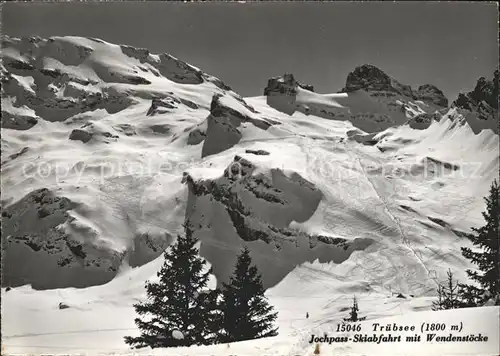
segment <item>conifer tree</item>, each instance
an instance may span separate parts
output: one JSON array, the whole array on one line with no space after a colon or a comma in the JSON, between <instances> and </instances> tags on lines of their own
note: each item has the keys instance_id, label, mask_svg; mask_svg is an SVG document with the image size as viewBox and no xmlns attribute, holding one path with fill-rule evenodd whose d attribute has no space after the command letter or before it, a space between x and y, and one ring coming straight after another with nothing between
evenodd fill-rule
<instances>
[{"instance_id":1,"label":"conifer tree","mask_svg":"<svg viewBox=\"0 0 500 356\"><path fill-rule=\"evenodd\" d=\"M358 315L359 309L356 297L354 295L353 301L353 305L351 308L350 315L348 318L344 318L344 321L349 322L353 322L362 321L366 319L366 317L359 317Z\"/></svg>"},{"instance_id":2,"label":"conifer tree","mask_svg":"<svg viewBox=\"0 0 500 356\"><path fill-rule=\"evenodd\" d=\"M278 335L278 328L273 325L277 317L277 313L273 311L273 307L269 305L265 296L261 278L256 267L251 265L250 252L246 247L238 257L234 273L228 284L223 283L222 290L222 299L220 305L222 311L221 322L221 331L218 340L221 342L229 342L253 339Z\"/></svg>"},{"instance_id":3,"label":"conifer tree","mask_svg":"<svg viewBox=\"0 0 500 356\"><path fill-rule=\"evenodd\" d=\"M489 299L493 299L496 305L500 305L500 274L499 227L500 223L499 196L499 187L496 179L492 184L490 188L489 196L485 197L486 209L482 214L486 224L480 228L472 228L474 234L467 235L474 245L483 251L474 251L470 248L462 247L462 255L478 266L479 271L467 270L468 277L477 285L468 284L461 284L462 291L461 295L464 302L464 306L479 306L485 303Z\"/></svg>"},{"instance_id":4,"label":"conifer tree","mask_svg":"<svg viewBox=\"0 0 500 356\"><path fill-rule=\"evenodd\" d=\"M464 305L461 299L461 289L458 283L453 280L453 275L450 269L447 273L447 277L448 277L446 286L439 283L437 293L438 291L438 300L432 303L432 310L436 311L439 310L455 309L460 308Z\"/></svg>"},{"instance_id":5,"label":"conifer tree","mask_svg":"<svg viewBox=\"0 0 500 356\"><path fill-rule=\"evenodd\" d=\"M206 271L206 262L198 255L198 251L195 245L197 241L192 235L191 231L186 228L186 236L178 236L177 242L164 252L165 262L157 274L159 282L146 282L147 301L134 304L135 312L143 318L136 318L135 323L141 331L141 335L137 337L125 336L125 342L135 348L146 347L161 347L184 346L196 344L208 344L214 342L215 338L212 324L216 316L215 306L217 295L217 291L206 291L210 271Z\"/></svg>"}]
</instances>

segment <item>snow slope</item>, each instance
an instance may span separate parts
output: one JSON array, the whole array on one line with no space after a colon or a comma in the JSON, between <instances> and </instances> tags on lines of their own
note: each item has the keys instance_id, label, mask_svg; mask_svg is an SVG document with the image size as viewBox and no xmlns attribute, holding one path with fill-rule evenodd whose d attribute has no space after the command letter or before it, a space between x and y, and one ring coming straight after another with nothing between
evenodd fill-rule
<instances>
[{"instance_id":1,"label":"snow slope","mask_svg":"<svg viewBox=\"0 0 500 356\"><path fill-rule=\"evenodd\" d=\"M132 353L123 342L123 336L137 333L133 321L135 315L131 304L144 297L143 280L152 278L162 262L160 258L143 267L124 271L110 283L85 289L64 289L36 292L26 286L13 289L7 292L2 288L2 301L9 307L3 309L3 347L7 354L31 353L36 354L80 354L87 355L128 354ZM182 348L133 350L134 354L141 355L312 355L317 343L309 344L312 334L321 336L325 333L332 337L355 334L335 332L352 301L349 296L331 296L330 289L336 288L334 281L328 279L323 273L309 273L310 280L296 279L292 283L284 284L278 297L273 289L268 297L279 311L280 335L272 338L209 346ZM403 342L394 344L328 343L320 344L321 353L360 355L367 354L368 349L370 355L495 355L499 353L498 325L500 307L488 307L437 312L427 311L432 298L413 298L403 299L387 295L362 295L359 301L362 314L367 316L367 321L361 323L363 334L373 335L372 323L377 322L383 325L394 322L400 325L415 325L418 333L425 339L425 334L418 330L423 322L445 323L449 326L463 324L463 330L452 334L459 336L482 334L489 337L488 343L405 343L405 336L413 336L414 332L403 333ZM58 309L60 302L67 304L67 309ZM309 319L304 318L307 311L310 315ZM443 332L438 335L449 336Z\"/></svg>"},{"instance_id":2,"label":"snow slope","mask_svg":"<svg viewBox=\"0 0 500 356\"><path fill-rule=\"evenodd\" d=\"M408 120L423 113L434 113L433 103L406 97L389 112L393 121L374 122L366 113L384 114L389 101L378 101L364 91L322 95L298 87L296 101L302 109L288 113L269 105L268 97L242 98L219 80L169 55L154 55L142 49L114 45L95 39L60 37L51 39L8 39L4 42L2 77L2 192L3 260L2 317L3 342L8 352L81 352L92 354L127 350L122 337L136 332L132 304L144 297L143 281L152 278L162 262L161 251L171 243L187 221L201 242L200 253L214 268L214 284L227 279L241 247L248 246L268 288L267 295L279 313L280 336L270 339L186 350L167 350L171 354L310 354L313 350L306 340L314 330L327 330L345 315L355 293L362 313L370 320L430 309L436 286L450 268L458 279L465 280L465 269L472 267L460 254L460 246L470 246L463 234L482 224L483 197L498 172L498 135L488 129L475 133L455 108L416 130ZM481 318L486 309L451 312L454 318ZM336 351L364 352L346 345ZM60 301L70 308L58 309Z\"/></svg>"}]
</instances>

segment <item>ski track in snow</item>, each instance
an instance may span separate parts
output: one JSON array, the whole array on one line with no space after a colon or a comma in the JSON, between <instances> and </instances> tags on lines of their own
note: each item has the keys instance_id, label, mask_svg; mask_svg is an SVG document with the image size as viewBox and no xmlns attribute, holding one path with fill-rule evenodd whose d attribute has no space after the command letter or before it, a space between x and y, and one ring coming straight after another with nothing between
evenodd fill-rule
<instances>
[{"instance_id":1,"label":"ski track in snow","mask_svg":"<svg viewBox=\"0 0 500 356\"><path fill-rule=\"evenodd\" d=\"M411 243L403 229L400 221L391 211L389 205L387 201L387 197L382 194L375 186L371 180L366 173L365 168L361 162L361 160L358 156L355 160L359 165L363 174L366 179L370 184L380 200L384 205L386 213L397 226L402 238L403 243L412 253L426 271L428 276L433 279L437 286L439 284L436 280L435 271L430 271L425 264L423 260L412 247ZM349 147L347 151L352 158L350 149Z\"/></svg>"}]
</instances>

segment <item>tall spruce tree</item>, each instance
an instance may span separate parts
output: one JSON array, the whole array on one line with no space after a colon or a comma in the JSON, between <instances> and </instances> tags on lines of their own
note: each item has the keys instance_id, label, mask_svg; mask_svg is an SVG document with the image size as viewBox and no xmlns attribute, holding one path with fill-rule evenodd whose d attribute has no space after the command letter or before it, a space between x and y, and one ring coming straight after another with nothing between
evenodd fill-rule
<instances>
[{"instance_id":1,"label":"tall spruce tree","mask_svg":"<svg viewBox=\"0 0 500 356\"><path fill-rule=\"evenodd\" d=\"M134 304L135 312L144 318L136 318L135 323L141 331L141 335L137 337L125 336L125 342L135 348L148 347L165 347L186 346L196 344L209 344L214 342L215 338L213 327L213 319L217 316L216 305L217 292L206 290L207 285L211 271L206 271L206 261L199 257L196 245L197 241L192 235L191 231L186 228L186 236L178 236L177 242L164 252L165 262L157 274L159 282L146 282L147 300L141 303Z\"/></svg>"},{"instance_id":2,"label":"tall spruce tree","mask_svg":"<svg viewBox=\"0 0 500 356\"><path fill-rule=\"evenodd\" d=\"M479 306L488 300L493 299L496 305L500 305L500 277L499 224L500 215L499 204L499 187L496 179L492 184L490 188L489 196L485 197L486 205L486 211L482 213L484 219L487 223L480 228L472 228L474 234L467 235L474 245L483 251L475 251L466 247L462 247L462 255L478 266L479 271L467 270L468 277L477 284L475 285L460 284L464 306Z\"/></svg>"},{"instance_id":3,"label":"tall spruce tree","mask_svg":"<svg viewBox=\"0 0 500 356\"><path fill-rule=\"evenodd\" d=\"M277 313L273 311L273 307L269 305L265 296L261 278L256 267L251 265L250 251L245 247L238 257L234 273L230 280L229 284L223 283L222 289L220 307L222 311L221 320L221 330L219 336L218 341L223 342L230 342L274 336L278 335L278 328L273 325L277 317Z\"/></svg>"}]
</instances>

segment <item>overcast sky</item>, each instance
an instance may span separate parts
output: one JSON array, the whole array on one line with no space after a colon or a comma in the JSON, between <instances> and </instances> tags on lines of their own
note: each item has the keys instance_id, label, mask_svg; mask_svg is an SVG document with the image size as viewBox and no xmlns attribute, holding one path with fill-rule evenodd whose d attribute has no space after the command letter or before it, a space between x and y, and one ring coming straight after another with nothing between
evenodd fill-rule
<instances>
[{"instance_id":1,"label":"overcast sky","mask_svg":"<svg viewBox=\"0 0 500 356\"><path fill-rule=\"evenodd\" d=\"M153 52L167 52L220 78L244 96L261 95L269 77L291 72L302 82L314 85L317 92L334 92L342 88L348 73L359 65L367 63L377 66L403 83L415 86L426 83L435 84L453 101L459 91L470 90L480 76L491 77L498 63L497 24L497 5L493 3L450 3L446 2L414 3L367 3L345 2L341 3L299 2L211 3L130 2L82 3L11 3L3 3L2 20L4 34L15 36L38 36L71 35L95 37L111 42L147 48Z\"/></svg>"}]
</instances>

